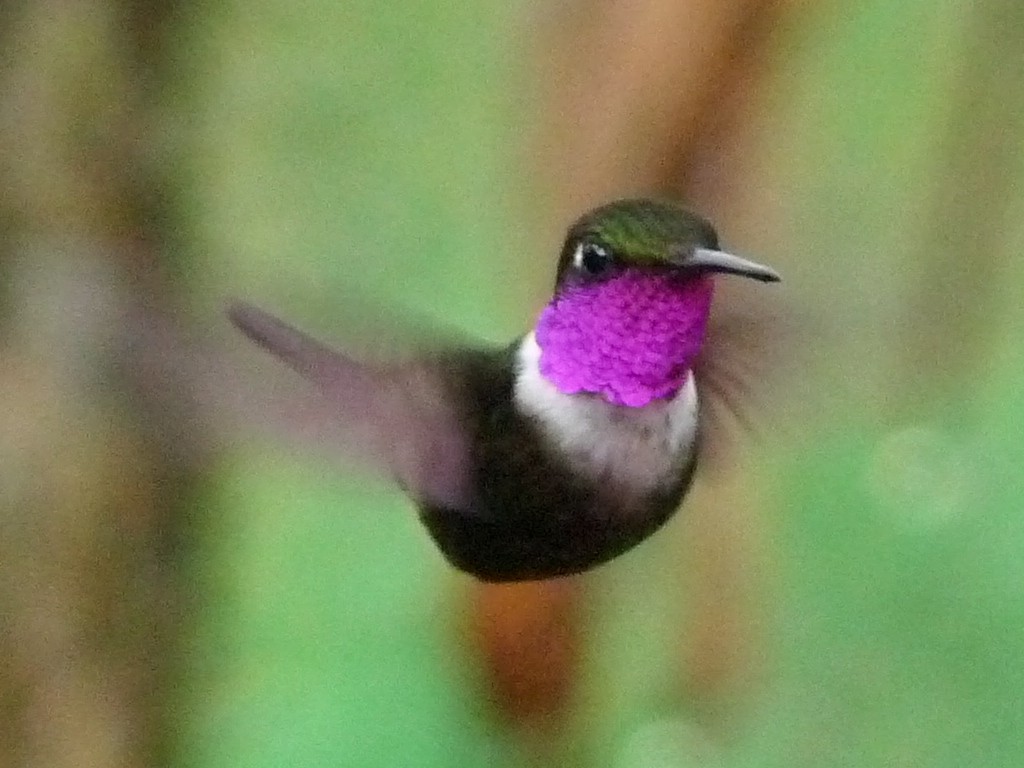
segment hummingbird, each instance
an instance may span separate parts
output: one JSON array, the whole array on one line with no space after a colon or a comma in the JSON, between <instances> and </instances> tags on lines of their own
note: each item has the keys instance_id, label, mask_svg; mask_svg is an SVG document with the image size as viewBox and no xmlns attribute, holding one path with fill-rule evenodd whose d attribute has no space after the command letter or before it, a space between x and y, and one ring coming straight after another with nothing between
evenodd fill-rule
<instances>
[{"instance_id":1,"label":"hummingbird","mask_svg":"<svg viewBox=\"0 0 1024 768\"><path fill-rule=\"evenodd\" d=\"M734 275L768 283L781 280L773 269L719 249L718 234L707 220L673 203L644 199L611 201L584 214L569 227L558 260L553 294L529 332L504 347L442 344L396 361L368 361L337 350L249 303L232 303L228 315L237 329L315 384L327 405L324 415L348 429L359 453L373 458L413 501L429 534L449 563L481 580L499 582L551 578L583 572L617 557L649 537L673 516L691 485L700 452L703 389L698 364L705 343L716 275Z\"/></svg>"}]
</instances>

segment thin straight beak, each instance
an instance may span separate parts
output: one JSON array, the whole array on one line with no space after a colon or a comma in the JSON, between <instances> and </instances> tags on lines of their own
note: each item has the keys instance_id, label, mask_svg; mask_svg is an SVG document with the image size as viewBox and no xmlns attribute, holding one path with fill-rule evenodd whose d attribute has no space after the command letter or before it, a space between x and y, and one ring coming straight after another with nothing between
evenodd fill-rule
<instances>
[{"instance_id":1,"label":"thin straight beak","mask_svg":"<svg viewBox=\"0 0 1024 768\"><path fill-rule=\"evenodd\" d=\"M747 277L764 282L777 282L782 281L780 275L769 267L726 252L711 249L697 248L691 254L678 262L679 266L688 270L732 274Z\"/></svg>"}]
</instances>

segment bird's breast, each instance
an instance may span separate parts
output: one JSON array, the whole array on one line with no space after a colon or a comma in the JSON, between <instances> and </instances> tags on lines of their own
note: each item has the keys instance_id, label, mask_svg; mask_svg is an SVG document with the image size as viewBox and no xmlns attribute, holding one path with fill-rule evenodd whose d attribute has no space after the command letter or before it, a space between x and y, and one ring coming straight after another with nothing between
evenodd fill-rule
<instances>
[{"instance_id":1,"label":"bird's breast","mask_svg":"<svg viewBox=\"0 0 1024 768\"><path fill-rule=\"evenodd\" d=\"M672 485L692 459L697 431L698 398L692 372L674 396L652 402L642 407L615 406L595 394L565 394L541 374L539 367L540 350L532 333L525 337L518 351L514 393L516 404L522 413L537 422L544 436L567 460L572 468L598 482L609 483L632 494L643 495Z\"/></svg>"}]
</instances>

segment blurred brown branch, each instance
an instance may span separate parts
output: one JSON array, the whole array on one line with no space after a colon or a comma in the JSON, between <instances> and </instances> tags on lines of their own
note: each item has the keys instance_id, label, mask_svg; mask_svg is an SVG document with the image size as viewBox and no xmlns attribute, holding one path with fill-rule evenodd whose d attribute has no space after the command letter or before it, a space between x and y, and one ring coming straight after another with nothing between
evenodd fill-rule
<instances>
[{"instance_id":1,"label":"blurred brown branch","mask_svg":"<svg viewBox=\"0 0 1024 768\"><path fill-rule=\"evenodd\" d=\"M4 365L0 373L3 494L0 498L0 713L0 763L12 766L147 766L167 762L178 630L185 606L180 585L184 529L180 500L191 488L193 468L170 462L147 428L146 402L126 398L108 357L109 344L123 308L135 300L153 306L174 301L161 278L166 217L165 192L153 161L161 141L156 117L170 13L181 4L89 1L77 3L25 2L4 5L0 67L0 221L0 255L5 281L2 337Z\"/></svg>"},{"instance_id":2,"label":"blurred brown branch","mask_svg":"<svg viewBox=\"0 0 1024 768\"><path fill-rule=\"evenodd\" d=\"M542 82L542 128L532 147L535 167L548 196L534 208L538 232L537 253L557 240L566 221L581 210L608 199L638 194L681 198L712 214L730 181L715 176L745 103L766 72L763 56L783 10L780 2L757 0L668 2L660 0L569 3L544 21L535 76ZM529 732L536 726L538 711L549 735L564 726L580 674L586 634L582 627L590 578L557 587L545 583L504 586L474 585L472 599L474 636L502 715ZM746 670L745 648L753 621L746 598L751 531L756 531L746 505L730 503L740 494L729 494L708 503L715 511L689 509L684 558L694 570L686 580L693 590L686 601L693 606L683 652L686 684L695 700L708 700L731 688ZM556 762L557 747L549 745L548 761ZM553 659L568 667L551 668Z\"/></svg>"}]
</instances>

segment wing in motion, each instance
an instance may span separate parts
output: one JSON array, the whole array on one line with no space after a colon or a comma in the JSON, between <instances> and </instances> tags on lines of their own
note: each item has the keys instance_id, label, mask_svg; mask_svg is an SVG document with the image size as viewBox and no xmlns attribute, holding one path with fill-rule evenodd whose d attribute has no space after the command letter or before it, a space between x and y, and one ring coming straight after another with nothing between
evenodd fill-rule
<instances>
[{"instance_id":1,"label":"wing in motion","mask_svg":"<svg viewBox=\"0 0 1024 768\"><path fill-rule=\"evenodd\" d=\"M268 313L245 302L232 304L228 313L234 325L252 340L287 364L317 387L325 400L323 417L338 427L349 453L385 468L416 501L462 509L470 503L469 440L463 415L459 413L444 378L441 358L424 355L391 364L367 363L353 358L317 340Z\"/></svg>"}]
</instances>

